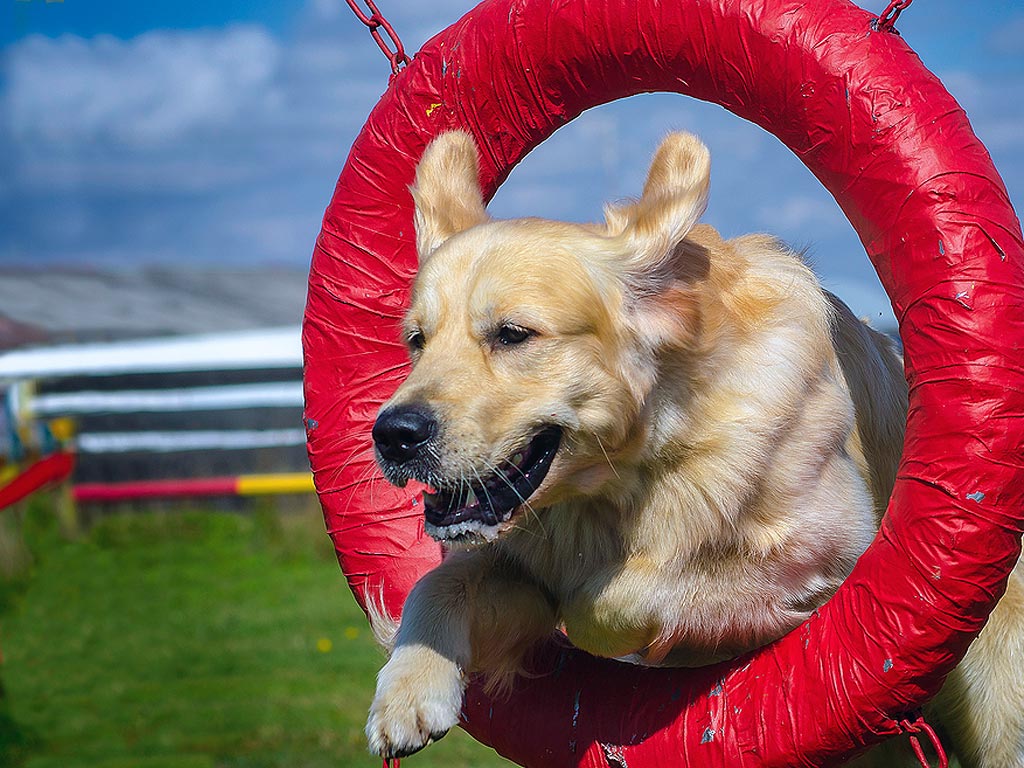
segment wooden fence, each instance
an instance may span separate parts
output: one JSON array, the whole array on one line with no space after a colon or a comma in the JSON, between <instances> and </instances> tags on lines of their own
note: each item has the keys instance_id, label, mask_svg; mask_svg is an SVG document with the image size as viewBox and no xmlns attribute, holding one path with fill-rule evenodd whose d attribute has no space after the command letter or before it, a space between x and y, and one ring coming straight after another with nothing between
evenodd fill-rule
<instances>
[{"instance_id":1,"label":"wooden fence","mask_svg":"<svg viewBox=\"0 0 1024 768\"><path fill-rule=\"evenodd\" d=\"M311 492L302 418L301 353L299 328L125 342L38 348L0 354L0 494L19 479L21 489L27 484L24 475L41 460L59 453L74 457L72 482L75 498L86 503L173 496L225 496Z\"/></svg>"}]
</instances>

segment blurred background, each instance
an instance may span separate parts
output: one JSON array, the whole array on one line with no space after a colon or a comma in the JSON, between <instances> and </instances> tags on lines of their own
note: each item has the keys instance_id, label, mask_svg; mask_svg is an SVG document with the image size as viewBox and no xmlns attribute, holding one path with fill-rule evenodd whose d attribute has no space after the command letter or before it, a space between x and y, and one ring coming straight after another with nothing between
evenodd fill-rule
<instances>
[{"instance_id":1,"label":"blurred background","mask_svg":"<svg viewBox=\"0 0 1024 768\"><path fill-rule=\"evenodd\" d=\"M342 0L186 3L169 0L0 0L0 766L310 766L379 764L365 754L361 732L379 656L333 559L310 483L304 448L299 337L308 262L322 215L352 140L389 80L389 64ZM852 229L828 193L774 137L714 106L670 95L648 95L593 109L555 134L518 167L490 205L495 216L535 215L580 221L599 218L602 203L638 193L650 155L663 134L676 128L698 132L713 151L713 186L706 220L728 236L767 230L806 250L824 283L878 328L894 331L890 306ZM952 0L918 0L899 19L898 30L964 106L1018 206L1024 201L1024 6L1010 1L966 5ZM377 0L410 52L473 7L471 0ZM414 765L489 765L501 760L457 733L409 762ZM879 13L887 3L871 0L864 7Z\"/></svg>"}]
</instances>

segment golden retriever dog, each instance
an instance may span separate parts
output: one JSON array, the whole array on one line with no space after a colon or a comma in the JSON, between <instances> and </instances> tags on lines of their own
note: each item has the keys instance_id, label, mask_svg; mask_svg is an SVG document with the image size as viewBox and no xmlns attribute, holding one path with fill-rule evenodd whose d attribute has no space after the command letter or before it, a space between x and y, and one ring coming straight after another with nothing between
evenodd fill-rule
<instances>
[{"instance_id":1,"label":"golden retriever dog","mask_svg":"<svg viewBox=\"0 0 1024 768\"><path fill-rule=\"evenodd\" d=\"M893 486L908 405L901 361L887 340L856 319L840 301L826 292L799 256L772 237L757 234L727 241L699 221L709 189L710 153L694 135L671 134L656 152L640 199L606 208L603 225L489 219L479 189L477 151L469 135L453 131L434 140L419 163L413 193L420 265L403 331L412 359L411 373L379 413L372 432L379 464L390 483L424 482L425 530L451 550L441 565L420 580L406 602L389 660L380 673L367 728L371 752L390 757L411 754L456 725L468 674L485 672L496 687L510 684L528 648L560 628L577 647L596 655L651 665L699 666L730 658L775 640L803 622L836 591L874 535ZM988 628L942 691L936 716L966 766L1024 767L1024 589L1020 567Z\"/></svg>"}]
</instances>

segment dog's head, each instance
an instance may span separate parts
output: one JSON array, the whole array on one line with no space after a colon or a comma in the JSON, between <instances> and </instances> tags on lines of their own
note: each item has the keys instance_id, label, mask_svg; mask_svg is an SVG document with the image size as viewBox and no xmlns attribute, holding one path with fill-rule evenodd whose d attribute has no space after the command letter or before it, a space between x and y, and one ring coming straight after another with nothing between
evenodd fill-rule
<instances>
[{"instance_id":1,"label":"dog's head","mask_svg":"<svg viewBox=\"0 0 1024 768\"><path fill-rule=\"evenodd\" d=\"M471 543L491 539L535 511L575 496L601 494L614 484L648 437L648 400L668 348L684 357L698 330L700 315L695 284L708 270L700 249L684 239L706 207L710 162L707 150L693 135L671 134L656 153L640 200L607 209L605 225L587 226L534 219L490 220L479 187L476 149L469 135L453 131L437 138L424 152L413 189L420 266L403 330L413 363L409 377L382 408L373 429L378 461L387 479L400 485L413 478L432 487L425 497L426 530L440 540Z\"/></svg>"}]
</instances>

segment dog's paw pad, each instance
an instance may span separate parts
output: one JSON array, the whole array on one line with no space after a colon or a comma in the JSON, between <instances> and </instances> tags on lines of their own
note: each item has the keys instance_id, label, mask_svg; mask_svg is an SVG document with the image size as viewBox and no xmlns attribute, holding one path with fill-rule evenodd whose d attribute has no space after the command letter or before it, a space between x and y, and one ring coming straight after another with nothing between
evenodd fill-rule
<instances>
[{"instance_id":1,"label":"dog's paw pad","mask_svg":"<svg viewBox=\"0 0 1024 768\"><path fill-rule=\"evenodd\" d=\"M458 722L458 707L453 711L428 697L421 701L401 703L394 701L383 702L375 701L366 729L370 752L386 758L401 758L414 753L443 737Z\"/></svg>"},{"instance_id":2,"label":"dog's paw pad","mask_svg":"<svg viewBox=\"0 0 1024 768\"><path fill-rule=\"evenodd\" d=\"M407 756L440 739L458 722L464 687L463 675L455 664L431 652L400 649L381 671L366 730L370 752L386 758L398 758Z\"/></svg>"}]
</instances>

